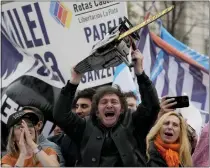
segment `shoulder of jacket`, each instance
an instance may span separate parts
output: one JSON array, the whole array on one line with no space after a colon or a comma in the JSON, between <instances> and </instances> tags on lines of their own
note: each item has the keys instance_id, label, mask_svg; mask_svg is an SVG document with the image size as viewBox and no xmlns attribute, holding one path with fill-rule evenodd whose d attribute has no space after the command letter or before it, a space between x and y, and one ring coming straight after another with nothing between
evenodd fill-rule
<instances>
[{"instance_id":1,"label":"shoulder of jacket","mask_svg":"<svg viewBox=\"0 0 210 168\"><path fill-rule=\"evenodd\" d=\"M157 150L153 141L152 140L149 144L149 150L148 148L149 152L149 155L152 156L160 156L159 152Z\"/></svg>"},{"instance_id":2,"label":"shoulder of jacket","mask_svg":"<svg viewBox=\"0 0 210 168\"><path fill-rule=\"evenodd\" d=\"M50 147L48 148L53 148L55 150L60 150L60 147L55 143L48 140L47 139L44 143L40 143L41 146L46 148Z\"/></svg>"},{"instance_id":3,"label":"shoulder of jacket","mask_svg":"<svg viewBox=\"0 0 210 168\"><path fill-rule=\"evenodd\" d=\"M157 150L153 141L151 143L150 141L149 153L150 157L149 162L154 162L159 165L161 166L159 167L165 166L163 165L167 166L166 162L165 161Z\"/></svg>"},{"instance_id":4,"label":"shoulder of jacket","mask_svg":"<svg viewBox=\"0 0 210 168\"><path fill-rule=\"evenodd\" d=\"M88 116L87 115L84 119L86 122L86 127L87 125L90 126L94 126L94 121L93 123L92 117Z\"/></svg>"}]
</instances>

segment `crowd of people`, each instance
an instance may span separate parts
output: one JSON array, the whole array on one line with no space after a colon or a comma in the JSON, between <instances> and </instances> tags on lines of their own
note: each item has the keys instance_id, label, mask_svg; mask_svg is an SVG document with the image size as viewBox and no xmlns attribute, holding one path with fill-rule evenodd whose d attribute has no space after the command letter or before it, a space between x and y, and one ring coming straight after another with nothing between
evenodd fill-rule
<instances>
[{"instance_id":1,"label":"crowd of people","mask_svg":"<svg viewBox=\"0 0 210 168\"><path fill-rule=\"evenodd\" d=\"M1 167L51 167L73 167L77 166L82 167L176 167L209 166L209 123L204 127L199 140L196 135L195 130L187 124L183 117L172 108L176 103L173 98L169 99L162 98L160 102L155 88L143 69L143 57L139 51L136 50L132 52L132 58L136 60L134 65L134 69L138 84L141 97L141 103L137 106L137 96L132 92L123 93L119 87L105 86L95 90L91 88L85 89L76 93L77 88L81 79L82 75L75 72L72 67L71 77L66 86L62 88L60 94L54 107L53 114L54 121L57 126L54 131L56 135L46 138L42 135L41 130L43 126L44 118L42 112L35 107L26 106L20 111L15 112L9 117L7 125L9 130L7 153L1 158Z\"/></svg>"}]
</instances>

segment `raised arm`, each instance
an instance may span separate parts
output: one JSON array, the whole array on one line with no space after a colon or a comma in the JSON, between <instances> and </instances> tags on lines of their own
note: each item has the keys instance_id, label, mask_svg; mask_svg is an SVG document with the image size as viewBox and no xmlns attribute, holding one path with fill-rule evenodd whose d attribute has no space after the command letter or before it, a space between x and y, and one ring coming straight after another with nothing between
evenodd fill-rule
<instances>
[{"instance_id":1,"label":"raised arm","mask_svg":"<svg viewBox=\"0 0 210 168\"><path fill-rule=\"evenodd\" d=\"M136 112L133 113L133 121L136 128L143 137L146 137L147 134L150 129L153 125L157 117L158 113L160 109L159 101L158 97L157 92L151 81L148 76L144 73L143 68L143 57L139 50L137 50L132 53L132 57L136 60L134 66L134 68L137 79L138 84L141 97L141 103L138 107Z\"/></svg>"},{"instance_id":2,"label":"raised arm","mask_svg":"<svg viewBox=\"0 0 210 168\"><path fill-rule=\"evenodd\" d=\"M136 128L140 130L141 130L142 135L143 133L145 137L146 135L155 122L157 118L159 110L160 110L159 100L157 94L157 92L155 88L150 80L147 75L143 72L142 74L137 76L138 83L141 96L141 104L139 104L139 105L136 112L133 113L133 119Z\"/></svg>"},{"instance_id":3,"label":"raised arm","mask_svg":"<svg viewBox=\"0 0 210 168\"><path fill-rule=\"evenodd\" d=\"M85 119L80 118L78 115L72 112L71 111L71 105L75 95L76 90L81 79L82 75L83 74L77 74L72 68L71 76L71 80L67 82L66 86L62 88L59 96L55 104L53 112L53 116L56 123L68 136L76 142L80 142L83 132L85 128Z\"/></svg>"},{"instance_id":4,"label":"raised arm","mask_svg":"<svg viewBox=\"0 0 210 168\"><path fill-rule=\"evenodd\" d=\"M147 109L147 113L144 114L147 116L152 116L156 115L155 119L156 118L158 113L160 109L160 105L156 89L152 83L152 82L149 78L145 73L144 70L141 75L137 75L137 82L139 86L139 90L141 97L141 102L140 107L143 106ZM141 113L139 108L138 107L137 112Z\"/></svg>"}]
</instances>

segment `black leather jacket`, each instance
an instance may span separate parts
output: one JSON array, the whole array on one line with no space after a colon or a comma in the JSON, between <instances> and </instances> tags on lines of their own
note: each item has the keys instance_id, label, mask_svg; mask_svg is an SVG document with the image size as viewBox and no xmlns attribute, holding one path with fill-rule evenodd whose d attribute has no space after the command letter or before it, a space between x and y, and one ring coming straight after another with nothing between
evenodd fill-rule
<instances>
[{"instance_id":1,"label":"black leather jacket","mask_svg":"<svg viewBox=\"0 0 210 168\"><path fill-rule=\"evenodd\" d=\"M150 155L147 165L147 167L168 167L167 163L166 162L162 157L161 155L157 150L153 142L151 142L149 148L149 157Z\"/></svg>"},{"instance_id":2,"label":"black leather jacket","mask_svg":"<svg viewBox=\"0 0 210 168\"><path fill-rule=\"evenodd\" d=\"M167 163L166 162L158 151L154 143L155 142L150 142L149 151L150 158L149 159L147 162L147 167L168 167ZM181 163L179 166L180 167L182 167Z\"/></svg>"},{"instance_id":3,"label":"black leather jacket","mask_svg":"<svg viewBox=\"0 0 210 168\"><path fill-rule=\"evenodd\" d=\"M65 167L74 167L78 161L79 159L80 161L80 153L78 147L69 137L69 136L63 133L59 134L61 135L57 135L49 137L48 136L48 140L49 140L55 143L61 148L61 152L65 161Z\"/></svg>"},{"instance_id":4,"label":"black leather jacket","mask_svg":"<svg viewBox=\"0 0 210 168\"><path fill-rule=\"evenodd\" d=\"M145 138L150 129L153 125L157 117L158 113L160 109L159 102L156 90L153 86L152 83L145 73L138 76L137 75L137 79L141 96L142 102L139 106L136 112L131 113L130 111L125 112L120 117L119 121L113 128L109 129L104 128L100 123L94 112L90 117L83 119L76 114L70 111L70 105L73 99L77 86L69 83L61 90L60 96L57 101L53 111L54 119L58 126L62 128L67 135L80 147L81 159L79 163L80 166L98 167L99 166L124 166L128 167L141 166L146 166L146 162L145 158L141 155L139 144L141 144L142 148L146 148ZM108 146L112 146L112 150L106 150ZM136 138L138 135L138 143Z\"/></svg>"}]
</instances>

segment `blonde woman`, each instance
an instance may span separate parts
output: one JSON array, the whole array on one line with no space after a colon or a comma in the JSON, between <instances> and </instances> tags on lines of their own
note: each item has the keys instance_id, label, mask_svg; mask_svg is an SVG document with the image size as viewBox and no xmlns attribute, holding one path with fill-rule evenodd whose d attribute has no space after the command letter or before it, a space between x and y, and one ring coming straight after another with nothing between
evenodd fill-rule
<instances>
[{"instance_id":1,"label":"blonde woman","mask_svg":"<svg viewBox=\"0 0 210 168\"><path fill-rule=\"evenodd\" d=\"M42 149L42 147L38 145L37 144L37 133L35 129L35 125L37 124L39 120L38 116L34 113L26 113L23 111L19 111L9 116L8 120L7 125L9 129L9 133L7 149L7 153L1 160L1 166L4 167L48 167L52 166L55 167L59 167L59 165L56 152L52 149L50 148Z\"/></svg>"},{"instance_id":2,"label":"blonde woman","mask_svg":"<svg viewBox=\"0 0 210 168\"><path fill-rule=\"evenodd\" d=\"M184 166L184 167L188 166L188 167L192 166L192 159L190 151L191 151L189 141L187 135L187 129L186 124L184 120L178 113L172 112L168 112L162 116L152 128L147 136L146 140L147 142L147 148L148 166L153 167L175 167Z\"/></svg>"}]
</instances>

